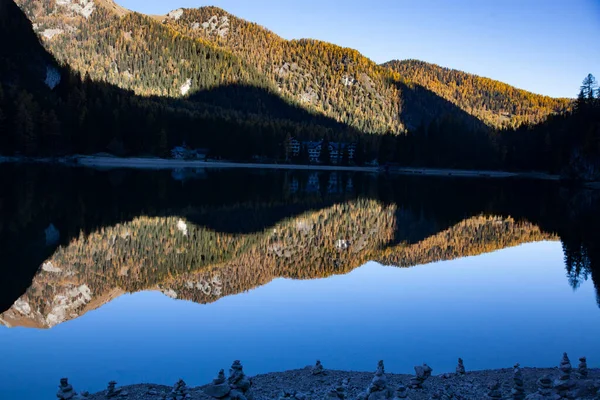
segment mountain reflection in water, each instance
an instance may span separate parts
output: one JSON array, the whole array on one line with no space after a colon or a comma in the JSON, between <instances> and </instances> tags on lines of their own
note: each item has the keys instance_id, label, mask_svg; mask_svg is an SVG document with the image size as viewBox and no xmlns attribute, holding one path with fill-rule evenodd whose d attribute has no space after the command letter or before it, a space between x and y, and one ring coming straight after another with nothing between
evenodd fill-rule
<instances>
[{"instance_id":1,"label":"mountain reflection in water","mask_svg":"<svg viewBox=\"0 0 600 400\"><path fill-rule=\"evenodd\" d=\"M509 180L469 180L414 177L384 177L359 173L237 170L209 170L177 172L151 171L107 171L29 166L2 166L0 180L5 188L0 195L0 206L5 217L0 228L3 278L0 323L9 326L48 328L77 317L127 292L158 290L171 297L206 303L260 286L276 278L312 279L347 273L369 261L405 267L475 255L530 242L561 239L568 281L575 289L590 276L599 287L598 250L594 235L598 221L597 192L561 188L553 182Z\"/></svg>"}]
</instances>

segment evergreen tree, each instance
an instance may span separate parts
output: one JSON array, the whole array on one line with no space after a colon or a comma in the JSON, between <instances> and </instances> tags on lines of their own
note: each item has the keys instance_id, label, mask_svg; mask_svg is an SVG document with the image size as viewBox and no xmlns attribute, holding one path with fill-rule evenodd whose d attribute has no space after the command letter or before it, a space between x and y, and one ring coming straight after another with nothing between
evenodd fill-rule
<instances>
[{"instance_id":1,"label":"evergreen tree","mask_svg":"<svg viewBox=\"0 0 600 400\"><path fill-rule=\"evenodd\" d=\"M34 113L35 105L32 97L29 93L21 92L17 99L17 109L14 126L14 131L15 141L19 150L23 151L26 155L31 156L36 154L38 147L38 138L35 130Z\"/></svg>"},{"instance_id":2,"label":"evergreen tree","mask_svg":"<svg viewBox=\"0 0 600 400\"><path fill-rule=\"evenodd\" d=\"M162 127L159 131L158 135L157 144L157 154L159 157L168 158L170 154L169 152L168 141L167 131L163 128Z\"/></svg>"},{"instance_id":3,"label":"evergreen tree","mask_svg":"<svg viewBox=\"0 0 600 400\"><path fill-rule=\"evenodd\" d=\"M582 82L581 91L586 99L593 99L597 89L598 89L596 78L590 73L586 77Z\"/></svg>"}]
</instances>

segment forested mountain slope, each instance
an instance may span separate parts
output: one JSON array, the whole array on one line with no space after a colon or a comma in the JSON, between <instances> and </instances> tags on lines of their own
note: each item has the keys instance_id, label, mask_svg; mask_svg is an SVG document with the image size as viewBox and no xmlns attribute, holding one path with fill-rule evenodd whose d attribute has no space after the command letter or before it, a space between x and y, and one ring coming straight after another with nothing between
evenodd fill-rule
<instances>
[{"instance_id":1,"label":"forested mountain slope","mask_svg":"<svg viewBox=\"0 0 600 400\"><path fill-rule=\"evenodd\" d=\"M258 25L238 18L216 7L175 10L163 17L151 17L127 11L110 0L15 0L32 21L46 48L59 60L95 81L100 80L134 91L139 95L156 95L178 98L229 85L240 85L263 89L277 96L292 106L325 116L365 133L400 133L446 115L451 115L475 127L475 117L490 126L515 125L521 122L536 122L566 106L568 102L531 94L491 80L461 73L460 82L469 82L467 93L456 89L457 78L428 78L432 73L422 71L429 65L407 62L378 65L354 50L315 40L286 40ZM260 102L252 96L239 100L235 106L241 109Z\"/></svg>"},{"instance_id":2,"label":"forested mountain slope","mask_svg":"<svg viewBox=\"0 0 600 400\"><path fill-rule=\"evenodd\" d=\"M278 158L286 134L307 138L356 133L344 125L322 115L314 114L285 102L266 81L252 85L244 80L261 80L261 75L227 52L181 35L147 17L128 13L119 8L105 8L102 4L115 5L108 2L24 1L21 9L11 0L0 0L0 37L13 38L0 47L0 154L38 156L109 151L118 155L148 154L166 156L173 146L186 142L191 146L208 148L213 155L235 159L248 159L255 155ZM104 77L103 73L121 67L102 55L104 50L115 49L115 26L125 28L130 25L137 27L136 34L145 39L131 48L125 31L125 46L120 52L131 65L128 79L139 94L109 82L110 73ZM165 82L164 92L181 95L195 84L188 79L179 87L181 75L174 76L164 71L188 50L204 61L192 64L183 62L185 71L199 70L216 72L218 76L203 72L195 74L205 88L191 97L174 98L167 96L149 96L156 88L153 83ZM62 41L63 55L57 46L56 54L66 58L58 61L41 45L39 35L52 43ZM106 17L105 29L86 34L89 20ZM171 59L156 57L158 46L171 45ZM94 71L88 68L88 59L100 63ZM29 21L23 11L27 11L35 23ZM72 60L79 68L71 67ZM166 31L172 36L162 37Z\"/></svg>"},{"instance_id":3,"label":"forested mountain slope","mask_svg":"<svg viewBox=\"0 0 600 400\"><path fill-rule=\"evenodd\" d=\"M403 126L400 120L401 102L400 92L394 83L392 74L354 50L315 40L285 40L261 26L236 17L216 7L203 7L198 9L181 9L167 15L163 23L189 36L208 40L232 52L253 65L275 84L282 94L307 108L319 111L340 121L366 132L400 132Z\"/></svg>"},{"instance_id":4,"label":"forested mountain slope","mask_svg":"<svg viewBox=\"0 0 600 400\"><path fill-rule=\"evenodd\" d=\"M383 65L387 67L401 75L405 80L422 86L456 105L470 114L491 125L498 127L514 127L524 123L537 123L543 121L548 115L565 111L571 106L571 99L558 99L531 93L495 80L416 60L408 60L400 61L394 60Z\"/></svg>"}]
</instances>

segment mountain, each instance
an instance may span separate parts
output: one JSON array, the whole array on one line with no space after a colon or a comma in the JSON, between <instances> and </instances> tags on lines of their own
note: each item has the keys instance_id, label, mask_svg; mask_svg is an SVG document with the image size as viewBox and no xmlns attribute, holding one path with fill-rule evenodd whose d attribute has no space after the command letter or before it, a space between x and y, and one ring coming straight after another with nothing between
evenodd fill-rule
<instances>
[{"instance_id":1,"label":"mountain","mask_svg":"<svg viewBox=\"0 0 600 400\"><path fill-rule=\"evenodd\" d=\"M184 143L193 148L207 149L210 157L239 161L259 160L290 162L286 144L292 136L302 141L354 142L358 157L347 162L359 164L375 159L381 164L395 163L402 166L443 168L537 170L554 173L585 170L597 164L596 123L544 124L548 120L570 114L573 101L533 94L493 80L418 61L394 61L379 66L356 51L316 40L286 40L266 29L214 7L175 10L164 16L148 16L129 11L108 0L15 0L20 9L10 0L1 0L8 12L0 15L1 34L15 37L0 63L0 154L39 156L103 152L124 156L136 155L169 157L169 150ZM569 140L572 127L588 132L583 140ZM587 161L578 163L581 147ZM28 51L37 57L25 57ZM14 79L21 74L27 79Z\"/></svg>"},{"instance_id":2,"label":"mountain","mask_svg":"<svg viewBox=\"0 0 600 400\"><path fill-rule=\"evenodd\" d=\"M495 80L416 60L408 60L400 61L394 60L382 65L401 75L406 81L420 85L430 90L439 96L449 101L465 111L490 125L497 127L515 127L524 123L533 124L543 121L548 115L561 113L570 108L572 100L555 98L534 94Z\"/></svg>"},{"instance_id":3,"label":"mountain","mask_svg":"<svg viewBox=\"0 0 600 400\"><path fill-rule=\"evenodd\" d=\"M108 151L118 155L146 154L167 156L170 148L185 142L192 146L210 149L212 155L236 159L249 159L256 155L276 159L281 153L281 146L287 134L307 139L333 135L359 135L354 130L334 120L288 103L254 70L232 55L207 43L184 37L150 18L137 14L127 13L109 1L23 1L21 10L12 0L0 0L3 11L0 15L0 35L16 38L0 51L0 153L39 156ZM108 53L122 55L131 68L118 76L131 77L131 86L111 84L111 70L122 67L105 59ZM193 82L183 79L181 73L192 76L205 86L191 98L180 94L192 87ZM40 38L56 43L61 39L66 53L48 51L40 42ZM94 77L85 67L97 63L106 67ZM94 21L105 24L100 31L90 26ZM140 40L127 40L129 31ZM114 52L116 40L121 44L120 52ZM23 13L24 9L36 23L32 24ZM163 87L165 95L158 95L157 88ZM185 62L184 57L197 60L193 63ZM138 46L134 51L129 47L134 43ZM170 55L160 58L158 52Z\"/></svg>"},{"instance_id":4,"label":"mountain","mask_svg":"<svg viewBox=\"0 0 600 400\"><path fill-rule=\"evenodd\" d=\"M45 46L57 59L94 80L104 81L144 96L155 95L177 98L193 97L194 93L232 84L249 85L276 94L290 104L329 118L365 133L399 133L446 114L456 114L473 127L475 118L490 126L513 125L523 121L535 122L567 106L567 101L531 94L491 80L463 73L457 77L429 79L433 65L413 62L391 63L380 66L354 50L315 40L286 40L258 25L236 17L219 8L177 9L162 17L143 15L125 10L109 0L66 0L56 1L16 0L19 5L33 22L36 32L43 38ZM457 82L474 82L468 94L455 90ZM455 92L469 98L476 92L477 96L464 101ZM433 92L433 97L421 87Z\"/></svg>"}]
</instances>

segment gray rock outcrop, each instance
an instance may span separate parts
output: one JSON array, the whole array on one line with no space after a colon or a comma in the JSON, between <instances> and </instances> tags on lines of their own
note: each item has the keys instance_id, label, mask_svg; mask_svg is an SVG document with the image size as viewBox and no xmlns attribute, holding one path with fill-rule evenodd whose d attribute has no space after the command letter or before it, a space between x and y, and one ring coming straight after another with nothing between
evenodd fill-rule
<instances>
[{"instance_id":1,"label":"gray rock outcrop","mask_svg":"<svg viewBox=\"0 0 600 400\"><path fill-rule=\"evenodd\" d=\"M459 358L458 360L458 364L456 368L456 373L459 375L465 375L466 371L465 370L464 363L462 358Z\"/></svg>"},{"instance_id":2,"label":"gray rock outcrop","mask_svg":"<svg viewBox=\"0 0 600 400\"><path fill-rule=\"evenodd\" d=\"M511 391L511 398L514 400L524 400L526 396L525 391L523 377L522 372L520 368L520 364L514 364L513 375L513 387Z\"/></svg>"},{"instance_id":3,"label":"gray rock outcrop","mask_svg":"<svg viewBox=\"0 0 600 400\"><path fill-rule=\"evenodd\" d=\"M382 360L378 361L378 366L373 379L366 392L359 396L359 399L366 400L377 400L392 399L393 392L387 385L387 379L385 375L384 364Z\"/></svg>"},{"instance_id":4,"label":"gray rock outcrop","mask_svg":"<svg viewBox=\"0 0 600 400\"><path fill-rule=\"evenodd\" d=\"M419 389L423 388L423 384L426 379L430 377L433 369L426 364L423 364L423 366L416 366L414 367L416 375L410 379L410 384L411 388L415 389Z\"/></svg>"}]
</instances>

